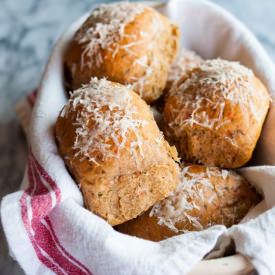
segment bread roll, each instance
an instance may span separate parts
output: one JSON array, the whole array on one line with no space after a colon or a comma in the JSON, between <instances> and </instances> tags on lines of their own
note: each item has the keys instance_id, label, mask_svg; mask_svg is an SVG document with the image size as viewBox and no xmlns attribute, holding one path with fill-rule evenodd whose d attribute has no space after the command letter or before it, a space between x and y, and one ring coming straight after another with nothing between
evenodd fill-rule
<instances>
[{"instance_id":1,"label":"bread roll","mask_svg":"<svg viewBox=\"0 0 275 275\"><path fill-rule=\"evenodd\" d=\"M179 56L176 59L171 66L169 71L167 80L165 88L163 94L152 106L153 108L162 114L165 102L168 95L168 93L174 83L182 77L186 72L194 67L198 66L203 60L201 57L194 52L186 49L182 49ZM162 131L162 125L162 120L160 125L159 123L158 125ZM158 121L160 121L161 116L158 116Z\"/></svg>"},{"instance_id":2,"label":"bread roll","mask_svg":"<svg viewBox=\"0 0 275 275\"><path fill-rule=\"evenodd\" d=\"M194 52L186 49L182 49L179 56L176 59L171 66L170 70L169 71L165 89L165 94L170 90L174 82L178 80L189 70L193 68L198 66L203 60L201 57Z\"/></svg>"},{"instance_id":3,"label":"bread roll","mask_svg":"<svg viewBox=\"0 0 275 275\"><path fill-rule=\"evenodd\" d=\"M258 78L254 76L253 72L238 63L218 59L204 62L199 66L188 71L172 88L165 103L164 110L165 133L170 143L176 145L180 155L183 159L189 162L221 167L226 168L236 168L244 165L249 161L261 132L262 127L270 105L270 97L265 87Z\"/></svg>"},{"instance_id":4,"label":"bread roll","mask_svg":"<svg viewBox=\"0 0 275 275\"><path fill-rule=\"evenodd\" d=\"M95 9L81 27L76 33L67 50L64 58L65 62L65 72L69 88L74 89L79 88L83 84L89 83L91 77L95 76L100 78L105 77L109 80L123 84L131 84L133 90L137 93L148 103L154 101L162 94L167 78L169 68L177 53L179 41L179 36L178 27L174 25L165 17L152 8L136 3L120 2L122 3L107 4L101 5Z\"/></svg>"},{"instance_id":5,"label":"bread roll","mask_svg":"<svg viewBox=\"0 0 275 275\"><path fill-rule=\"evenodd\" d=\"M175 148L171 148L163 138L154 120L148 105L128 87L102 79L93 78L90 83L73 92L70 99L61 111L56 123L56 136L60 153L69 169L79 185L83 195L86 207L93 212L106 220L113 226L134 218L157 202L167 197L170 192L174 190L179 182L179 171L177 163L173 160L177 158Z\"/></svg>"},{"instance_id":6,"label":"bread roll","mask_svg":"<svg viewBox=\"0 0 275 275\"><path fill-rule=\"evenodd\" d=\"M181 182L178 186L175 191L170 194L169 197L156 204L148 211L133 220L127 222L118 226L117 230L123 233L149 240L157 241L190 231L199 231L218 224L222 224L228 227L239 222L246 214L250 208L258 203L260 198L252 188L248 184L244 178L232 171L225 170L214 167L209 167L197 165L191 165L183 168L181 174Z\"/></svg>"}]
</instances>

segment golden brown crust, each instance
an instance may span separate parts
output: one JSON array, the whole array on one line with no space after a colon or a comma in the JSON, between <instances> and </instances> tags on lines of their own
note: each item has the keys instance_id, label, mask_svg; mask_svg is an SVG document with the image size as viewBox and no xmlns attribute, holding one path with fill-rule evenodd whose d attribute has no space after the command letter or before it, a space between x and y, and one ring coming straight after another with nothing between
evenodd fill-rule
<instances>
[{"instance_id":1,"label":"golden brown crust","mask_svg":"<svg viewBox=\"0 0 275 275\"><path fill-rule=\"evenodd\" d=\"M222 224L228 227L239 222L246 214L250 208L258 203L260 199L256 192L249 185L246 180L232 171L223 170L218 168L195 165L191 165L183 167L181 183L173 193L169 197L158 203L151 209L135 219L118 226L117 230L123 233L154 241L159 241L172 236L189 231L196 231L201 230L213 225Z\"/></svg>"},{"instance_id":2,"label":"golden brown crust","mask_svg":"<svg viewBox=\"0 0 275 275\"><path fill-rule=\"evenodd\" d=\"M170 92L164 107L165 134L171 144L175 144L181 157L185 160L194 163L199 163L227 168L236 168L245 164L251 157L261 132L262 127L269 107L270 98L266 89L262 83L255 77L251 71L236 63L222 60L212 60L204 63L200 66L191 70L176 83Z\"/></svg>"},{"instance_id":3,"label":"golden brown crust","mask_svg":"<svg viewBox=\"0 0 275 275\"><path fill-rule=\"evenodd\" d=\"M85 204L88 209L104 218L112 225L119 224L135 217L158 201L166 197L177 185L179 181L179 173L178 166L172 158L176 158L176 152L163 138L146 103L137 95L128 88L117 83L113 83L105 80L92 79L90 84L74 92L70 100L61 111L56 123L56 135L59 151L80 187L84 197Z\"/></svg>"},{"instance_id":4,"label":"golden brown crust","mask_svg":"<svg viewBox=\"0 0 275 275\"><path fill-rule=\"evenodd\" d=\"M169 68L177 53L179 41L179 34L178 27L170 23L170 21L153 9L148 7L143 7L141 11L135 13L132 20L126 24L121 35L112 43L105 48L97 47L94 54L89 54L87 48L89 45L89 40L84 43L80 42L87 33L97 25L93 19L93 15L87 20L76 34L65 54L64 60L65 66L65 72L70 89L75 89L88 82L92 76L100 77L105 77L109 80L123 84L129 84L133 85L133 89L148 103L157 99L162 93L165 86ZM97 21L106 23L106 17L97 19ZM127 3L130 9L136 4ZM112 4L117 6L119 4Z\"/></svg>"}]
</instances>

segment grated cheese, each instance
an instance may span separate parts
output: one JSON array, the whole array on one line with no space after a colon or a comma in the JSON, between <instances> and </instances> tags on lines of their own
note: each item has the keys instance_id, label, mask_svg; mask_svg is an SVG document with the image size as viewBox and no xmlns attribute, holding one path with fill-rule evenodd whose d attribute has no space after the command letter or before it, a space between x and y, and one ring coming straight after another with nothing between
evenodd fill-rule
<instances>
[{"instance_id":1,"label":"grated cheese","mask_svg":"<svg viewBox=\"0 0 275 275\"><path fill-rule=\"evenodd\" d=\"M181 172L181 181L177 188L164 200L154 205L149 214L149 216L157 217L159 225L164 225L176 233L187 230L181 230L176 227L177 223L182 222L188 222L192 224L196 230L200 230L203 228L198 217L192 216L191 211L195 209L200 210L201 206L196 205L195 201L198 201L198 197L203 202L211 204L216 197L215 191L218 192L215 188L211 181L211 177L220 177L225 181L229 174L227 170L215 168L216 167L205 167L205 170L199 173L193 173L190 168L193 166L185 166ZM208 198L204 197L207 190L211 190L213 195ZM236 174L236 178L240 176Z\"/></svg>"},{"instance_id":2,"label":"grated cheese","mask_svg":"<svg viewBox=\"0 0 275 275\"><path fill-rule=\"evenodd\" d=\"M102 4L92 12L90 16L76 34L75 39L79 45L83 46L80 63L81 65L80 69L83 70L87 67L92 69L92 66L100 67L104 60L101 49L110 51L113 59L116 57L120 49L124 50L126 54L125 59L128 55L135 58L133 64L133 66L137 65L142 67L144 71L143 76L136 78L131 76L128 84L132 85L132 89L141 96L143 96L146 85L152 75L159 67L159 62L157 59L155 54L150 53L155 50L154 48L154 43L163 30L163 24L158 15L154 13L151 16L150 27L148 31L140 31L140 37L134 34L125 34L125 27L135 19L140 14L144 11L145 6L140 3L118 2L120 3L106 4ZM146 47L146 51L150 57L150 58L146 55L141 58L137 56L136 51L133 47L137 47L138 46ZM122 45L120 44L122 39L128 37L132 39L128 44Z\"/></svg>"},{"instance_id":3,"label":"grated cheese","mask_svg":"<svg viewBox=\"0 0 275 275\"><path fill-rule=\"evenodd\" d=\"M97 159L104 160L110 157L118 158L123 149L129 150L132 156L138 154L145 156L142 147L145 138L140 136L138 129L148 124L147 121L134 118L138 111L132 103L132 96L130 92L130 87L124 86L110 82L105 79L92 78L90 83L74 91L71 96L68 102L61 111L61 117L66 117L72 112L76 112L76 117L74 125L76 128L76 136L73 147L75 151L75 157L80 156L97 164ZM135 138L127 138L129 134Z\"/></svg>"},{"instance_id":4,"label":"grated cheese","mask_svg":"<svg viewBox=\"0 0 275 275\"><path fill-rule=\"evenodd\" d=\"M170 94L177 95L183 110L190 110L191 112L187 118L183 118L181 113L176 109L172 110L174 119L170 122L169 126L178 125L199 125L206 128L217 130L231 122L224 116L225 106L229 100L231 106L239 106L244 120L248 126L251 112L257 122L261 117L260 113L263 110L257 110L253 100L256 93L253 83L254 74L251 70L241 65L237 62L232 62L219 59L202 62L199 66L188 72L188 76L181 84L181 80L177 81ZM194 94L188 93L189 89L196 90ZM205 111L205 109L210 110L211 113ZM250 112L248 112L248 107Z\"/></svg>"},{"instance_id":5,"label":"grated cheese","mask_svg":"<svg viewBox=\"0 0 275 275\"><path fill-rule=\"evenodd\" d=\"M93 59L95 58L97 67L102 63L103 59L100 53L100 49L109 49L111 45L114 49L112 56L115 57L119 48L118 42L124 37L125 26L129 23L134 20L136 16L144 11L144 5L137 3L119 2L121 3L106 4L102 4L95 9L80 29L76 34L75 39L79 44L85 46L81 60L82 70L85 66L92 67L93 65Z\"/></svg>"}]
</instances>

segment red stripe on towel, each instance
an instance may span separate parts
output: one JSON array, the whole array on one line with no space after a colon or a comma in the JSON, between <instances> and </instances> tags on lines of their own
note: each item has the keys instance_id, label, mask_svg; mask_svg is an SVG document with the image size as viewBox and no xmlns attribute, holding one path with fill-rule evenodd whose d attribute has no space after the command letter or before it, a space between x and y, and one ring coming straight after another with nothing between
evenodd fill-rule
<instances>
[{"instance_id":1,"label":"red stripe on towel","mask_svg":"<svg viewBox=\"0 0 275 275\"><path fill-rule=\"evenodd\" d=\"M52 179L31 153L30 154L28 164L28 172L29 186L23 194L20 200L21 208L21 213L24 225L35 252L39 260L50 269L57 274L87 274L91 275L92 274L89 269L71 255L65 249L61 244L56 235L48 215L53 208L61 201L61 191Z\"/></svg>"},{"instance_id":2,"label":"red stripe on towel","mask_svg":"<svg viewBox=\"0 0 275 275\"><path fill-rule=\"evenodd\" d=\"M26 96L26 98L31 107L33 107L36 100L37 95L38 91L36 88L35 90L30 93Z\"/></svg>"}]
</instances>

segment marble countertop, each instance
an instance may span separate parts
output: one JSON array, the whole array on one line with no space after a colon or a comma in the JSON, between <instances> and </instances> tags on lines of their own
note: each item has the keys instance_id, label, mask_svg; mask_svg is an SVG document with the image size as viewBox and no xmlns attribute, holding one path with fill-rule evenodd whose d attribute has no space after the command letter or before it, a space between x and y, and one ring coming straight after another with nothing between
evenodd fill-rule
<instances>
[{"instance_id":1,"label":"marble countertop","mask_svg":"<svg viewBox=\"0 0 275 275\"><path fill-rule=\"evenodd\" d=\"M0 153L0 198L9 193L18 189L23 174L26 157L26 143L15 116L13 104L38 85L46 62L54 43L58 37L69 25L74 20L86 11L90 9L92 5L102 1L96 0L83 0L79 1L69 0L0 0L0 7ZM275 62L275 34L274 30L275 22L275 0L260 0L212 0L234 14L249 27L261 42L271 57ZM24 274L20 268L8 255L8 250L1 228L0 235L0 275Z\"/></svg>"}]
</instances>

